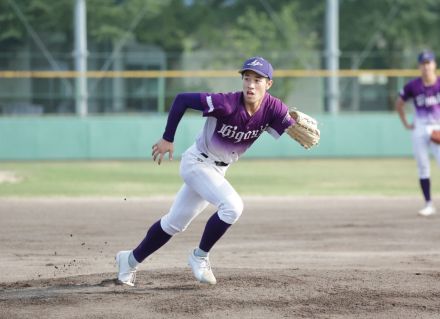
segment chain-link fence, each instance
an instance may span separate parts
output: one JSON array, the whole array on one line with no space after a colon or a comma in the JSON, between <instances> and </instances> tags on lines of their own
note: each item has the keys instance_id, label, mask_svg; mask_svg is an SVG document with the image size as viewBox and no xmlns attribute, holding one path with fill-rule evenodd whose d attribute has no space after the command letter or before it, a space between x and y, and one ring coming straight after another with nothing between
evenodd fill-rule
<instances>
[{"instance_id":1,"label":"chain-link fence","mask_svg":"<svg viewBox=\"0 0 440 319\"><path fill-rule=\"evenodd\" d=\"M241 90L241 81L237 71L245 57L231 52L204 52L176 54L166 53L155 47L145 47L138 51L126 50L118 53L104 52L90 52L87 61L89 72L84 75L87 81L87 105L89 114L116 113L141 113L166 112L177 92L190 91L194 92L203 91L214 92ZM35 54L25 50L15 54L0 54L0 110L2 115L76 114L75 104L77 96L75 78L79 75L73 72L74 63L72 54L53 54L54 61L50 65L43 54ZM339 73L339 108L341 112L375 111L391 111L398 92L408 78L417 75L415 59L416 53L392 54L394 68L413 70L399 73L394 72L388 68L390 56L380 54L363 57L361 52L340 55L340 70L354 70L349 74ZM268 52L264 56L271 61L275 69L275 82L271 90L272 94L281 98L289 105L303 106L315 113L325 112L326 78L330 74L315 72L322 69L324 57L322 52ZM376 72L372 69L380 69L385 71Z\"/></svg>"}]
</instances>

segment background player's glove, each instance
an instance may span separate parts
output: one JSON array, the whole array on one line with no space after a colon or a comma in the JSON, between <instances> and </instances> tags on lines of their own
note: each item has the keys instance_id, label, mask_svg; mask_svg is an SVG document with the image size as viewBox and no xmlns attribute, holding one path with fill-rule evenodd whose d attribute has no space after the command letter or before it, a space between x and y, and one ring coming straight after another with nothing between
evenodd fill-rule
<instances>
[{"instance_id":1,"label":"background player's glove","mask_svg":"<svg viewBox=\"0 0 440 319\"><path fill-rule=\"evenodd\" d=\"M431 141L432 141L437 144L440 144L440 130L433 130L430 137Z\"/></svg>"},{"instance_id":2,"label":"background player's glove","mask_svg":"<svg viewBox=\"0 0 440 319\"><path fill-rule=\"evenodd\" d=\"M317 126L317 121L310 116L295 109L290 109L289 112L290 116L297 122L286 129L286 133L290 136L300 144L306 149L310 148L318 143L320 139L320 132Z\"/></svg>"}]
</instances>

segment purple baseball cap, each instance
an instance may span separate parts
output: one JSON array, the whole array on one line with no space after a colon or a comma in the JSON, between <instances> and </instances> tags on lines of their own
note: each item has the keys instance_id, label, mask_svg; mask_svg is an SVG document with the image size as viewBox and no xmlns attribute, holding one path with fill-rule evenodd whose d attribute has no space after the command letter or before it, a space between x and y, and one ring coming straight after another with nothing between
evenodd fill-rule
<instances>
[{"instance_id":1,"label":"purple baseball cap","mask_svg":"<svg viewBox=\"0 0 440 319\"><path fill-rule=\"evenodd\" d=\"M248 70L253 71L260 75L269 78L271 81L273 77L273 68L271 64L266 60L262 57L256 56L257 57L252 57L246 60L243 65L242 67L239 71L239 73L244 74L242 73Z\"/></svg>"},{"instance_id":2,"label":"purple baseball cap","mask_svg":"<svg viewBox=\"0 0 440 319\"><path fill-rule=\"evenodd\" d=\"M431 51L422 51L418 56L418 62L421 63L426 62L435 61L435 56L433 52Z\"/></svg>"}]
</instances>

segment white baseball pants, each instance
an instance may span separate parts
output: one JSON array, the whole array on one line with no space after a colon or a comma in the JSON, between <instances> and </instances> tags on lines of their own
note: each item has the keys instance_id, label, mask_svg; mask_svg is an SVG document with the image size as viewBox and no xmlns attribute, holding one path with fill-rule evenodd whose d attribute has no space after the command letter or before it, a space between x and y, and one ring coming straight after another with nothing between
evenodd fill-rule
<instances>
[{"instance_id":1,"label":"white baseball pants","mask_svg":"<svg viewBox=\"0 0 440 319\"><path fill-rule=\"evenodd\" d=\"M202 156L195 145L192 145L182 156L180 167L180 174L184 181L183 185L177 194L174 202L170 210L161 220L161 226L164 231L170 235L174 235L185 230L194 218L200 214L208 205L209 203L217 207L219 218L226 223L231 224L235 223L240 216L243 210L243 202L240 196L225 178L227 167L218 166L211 160Z\"/></svg>"},{"instance_id":2,"label":"white baseball pants","mask_svg":"<svg viewBox=\"0 0 440 319\"><path fill-rule=\"evenodd\" d=\"M422 179L430 178L430 150L438 165L440 166L440 145L432 142L430 139L430 137L432 130L436 129L436 130L440 129L440 125L432 125L417 123L412 133L413 151L417 163L418 169L419 178Z\"/></svg>"}]
</instances>

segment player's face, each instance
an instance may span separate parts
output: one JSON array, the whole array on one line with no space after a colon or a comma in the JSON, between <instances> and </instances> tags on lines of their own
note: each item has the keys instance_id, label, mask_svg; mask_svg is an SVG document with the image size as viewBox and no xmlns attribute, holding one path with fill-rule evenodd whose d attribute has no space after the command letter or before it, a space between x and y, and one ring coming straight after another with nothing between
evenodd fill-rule
<instances>
[{"instance_id":1,"label":"player's face","mask_svg":"<svg viewBox=\"0 0 440 319\"><path fill-rule=\"evenodd\" d=\"M243 74L243 91L245 102L248 104L259 104L263 98L266 92L272 85L273 81L258 74L252 71L245 71Z\"/></svg>"},{"instance_id":2,"label":"player's face","mask_svg":"<svg viewBox=\"0 0 440 319\"><path fill-rule=\"evenodd\" d=\"M434 61L426 61L419 64L419 68L423 77L429 77L435 75L436 67L436 62Z\"/></svg>"}]
</instances>

